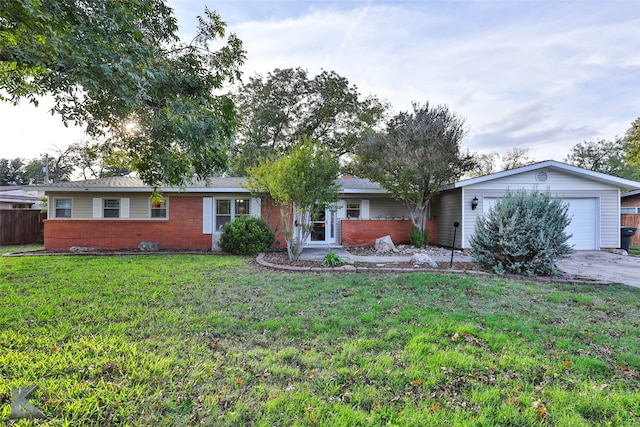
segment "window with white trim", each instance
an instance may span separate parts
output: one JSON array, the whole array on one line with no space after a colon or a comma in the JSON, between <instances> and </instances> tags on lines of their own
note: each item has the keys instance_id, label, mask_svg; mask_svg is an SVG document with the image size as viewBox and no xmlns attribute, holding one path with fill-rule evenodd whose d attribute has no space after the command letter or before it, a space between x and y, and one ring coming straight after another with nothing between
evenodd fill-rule
<instances>
[{"instance_id":1,"label":"window with white trim","mask_svg":"<svg viewBox=\"0 0 640 427\"><path fill-rule=\"evenodd\" d=\"M220 230L228 223L232 221L231 206L231 200L227 199L216 199L216 229Z\"/></svg>"},{"instance_id":2,"label":"window with white trim","mask_svg":"<svg viewBox=\"0 0 640 427\"><path fill-rule=\"evenodd\" d=\"M120 199L103 199L103 218L120 218Z\"/></svg>"},{"instance_id":3,"label":"window with white trim","mask_svg":"<svg viewBox=\"0 0 640 427\"><path fill-rule=\"evenodd\" d=\"M72 214L72 199L68 198L60 198L55 200L55 218L71 218Z\"/></svg>"},{"instance_id":4,"label":"window with white trim","mask_svg":"<svg viewBox=\"0 0 640 427\"><path fill-rule=\"evenodd\" d=\"M347 218L352 219L356 219L360 218L360 201L349 201L346 205L346 214Z\"/></svg>"},{"instance_id":5,"label":"window with white trim","mask_svg":"<svg viewBox=\"0 0 640 427\"><path fill-rule=\"evenodd\" d=\"M224 226L226 224L230 222L235 218L241 216L246 216L250 215L250 199L216 199L215 208L216 208L215 217L215 228L220 231Z\"/></svg>"},{"instance_id":6,"label":"window with white trim","mask_svg":"<svg viewBox=\"0 0 640 427\"><path fill-rule=\"evenodd\" d=\"M159 199L151 200L151 204L150 217L153 218L167 218L167 201L163 197Z\"/></svg>"},{"instance_id":7,"label":"window with white trim","mask_svg":"<svg viewBox=\"0 0 640 427\"><path fill-rule=\"evenodd\" d=\"M249 200L245 199L236 199L235 202L235 216L248 216L249 214Z\"/></svg>"},{"instance_id":8,"label":"window with white trim","mask_svg":"<svg viewBox=\"0 0 640 427\"><path fill-rule=\"evenodd\" d=\"M635 214L640 213L640 207L621 207L620 209L620 213L623 214Z\"/></svg>"}]
</instances>

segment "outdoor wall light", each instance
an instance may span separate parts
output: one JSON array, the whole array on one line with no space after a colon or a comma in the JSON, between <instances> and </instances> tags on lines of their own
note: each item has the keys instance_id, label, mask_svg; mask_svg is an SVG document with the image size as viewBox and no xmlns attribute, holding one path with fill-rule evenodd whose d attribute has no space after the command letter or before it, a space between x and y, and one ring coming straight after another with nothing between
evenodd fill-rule
<instances>
[{"instance_id":1,"label":"outdoor wall light","mask_svg":"<svg viewBox=\"0 0 640 427\"><path fill-rule=\"evenodd\" d=\"M475 210L477 208L479 200L478 200L477 196L474 196L473 200L472 198L471 206L472 210Z\"/></svg>"}]
</instances>

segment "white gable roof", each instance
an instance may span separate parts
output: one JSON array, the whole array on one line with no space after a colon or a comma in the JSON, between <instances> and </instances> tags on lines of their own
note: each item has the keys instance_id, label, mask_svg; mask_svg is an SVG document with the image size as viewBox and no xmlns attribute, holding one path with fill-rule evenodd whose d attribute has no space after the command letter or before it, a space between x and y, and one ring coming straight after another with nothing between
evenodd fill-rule
<instances>
[{"instance_id":1,"label":"white gable roof","mask_svg":"<svg viewBox=\"0 0 640 427\"><path fill-rule=\"evenodd\" d=\"M499 172L479 177L458 181L448 188L460 188L497 179L546 168L549 169L555 169L573 175L614 186L622 189L633 190L640 189L640 182L625 179L606 174L585 169L552 160L545 161L513 169Z\"/></svg>"}]
</instances>

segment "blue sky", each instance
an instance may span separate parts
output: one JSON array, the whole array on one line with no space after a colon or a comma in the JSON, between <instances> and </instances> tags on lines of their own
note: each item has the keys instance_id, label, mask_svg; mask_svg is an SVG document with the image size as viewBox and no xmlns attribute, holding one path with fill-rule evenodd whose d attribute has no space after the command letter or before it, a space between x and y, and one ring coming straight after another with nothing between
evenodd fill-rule
<instances>
[{"instance_id":1,"label":"blue sky","mask_svg":"<svg viewBox=\"0 0 640 427\"><path fill-rule=\"evenodd\" d=\"M476 152L501 154L514 147L529 148L531 157L537 160L552 159L562 161L573 145L581 142L620 137L640 114L640 0L565 1L553 0L470 1L466 0L380 1L227 0L223 1L171 0L185 41L192 35L196 16L203 13L205 5L219 12L229 29L243 40L249 58L243 68L245 79L257 73L266 74L275 68L302 67L314 75L323 70L334 70L357 86L363 96L371 94L388 101L396 112L410 109L412 101L446 105L466 119L470 131L462 146ZM79 129L66 129L41 106L37 110L30 106L13 107L0 104L3 133L0 157L35 157L55 147L63 147L83 137Z\"/></svg>"}]
</instances>

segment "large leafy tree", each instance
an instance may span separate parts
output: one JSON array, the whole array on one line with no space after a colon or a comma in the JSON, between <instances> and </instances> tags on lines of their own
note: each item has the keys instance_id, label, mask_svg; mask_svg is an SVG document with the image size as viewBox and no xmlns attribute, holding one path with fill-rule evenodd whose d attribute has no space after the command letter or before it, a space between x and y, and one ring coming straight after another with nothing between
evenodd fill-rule
<instances>
[{"instance_id":1,"label":"large leafy tree","mask_svg":"<svg viewBox=\"0 0 640 427\"><path fill-rule=\"evenodd\" d=\"M529 165L536 162L532 159L528 156L529 148L513 147L501 156L501 166L502 170L509 170Z\"/></svg>"},{"instance_id":2,"label":"large leafy tree","mask_svg":"<svg viewBox=\"0 0 640 427\"><path fill-rule=\"evenodd\" d=\"M388 122L386 131L369 133L356 148L356 172L378 183L397 199L405 202L414 226L424 233L430 200L448 184L453 182L476 165L474 158L469 152L462 152L460 144L466 132L464 119L452 112L445 106L441 105L433 107L428 103L421 105L414 103L412 112L403 112L395 116Z\"/></svg>"},{"instance_id":3,"label":"large leafy tree","mask_svg":"<svg viewBox=\"0 0 640 427\"><path fill-rule=\"evenodd\" d=\"M46 177L49 176L49 182L69 181L75 168L74 160L70 148L66 149L58 149L54 155L46 155L39 159L26 160L21 158L9 159L0 159L0 185L7 185L11 184L26 185L31 182L36 183L46 183Z\"/></svg>"},{"instance_id":4,"label":"large leafy tree","mask_svg":"<svg viewBox=\"0 0 640 427\"><path fill-rule=\"evenodd\" d=\"M12 185L13 184L20 185L29 183L24 181L24 160L20 158L10 159L1 158L0 161L0 186Z\"/></svg>"},{"instance_id":5,"label":"large leafy tree","mask_svg":"<svg viewBox=\"0 0 640 427\"><path fill-rule=\"evenodd\" d=\"M110 144L104 141L96 140L84 140L70 145L68 149L74 165L79 173L84 179L108 177L109 176L122 176L127 175L131 172L130 165L130 161L125 152L115 145Z\"/></svg>"},{"instance_id":6,"label":"large leafy tree","mask_svg":"<svg viewBox=\"0 0 640 427\"><path fill-rule=\"evenodd\" d=\"M640 116L632 123L630 128L627 130L623 139L624 147L629 162L632 166L640 168Z\"/></svg>"},{"instance_id":7,"label":"large leafy tree","mask_svg":"<svg viewBox=\"0 0 640 427\"><path fill-rule=\"evenodd\" d=\"M216 13L205 9L204 17L199 17L198 35L189 43L181 42L177 35L178 27L172 11L163 0L84 0L64 1L2 0L0 10L0 85L4 90L0 98L16 104L25 99L37 105L39 96L52 95L55 101L53 112L59 114L64 122L84 125L91 136L106 135L128 154L141 177L149 184L181 184L193 174L203 177L226 166L226 154L235 129L236 118L232 102L227 96L215 96L214 91L237 79L245 56L241 41L233 34L225 37L225 24ZM216 51L211 44L223 38Z\"/></svg>"},{"instance_id":8,"label":"large leafy tree","mask_svg":"<svg viewBox=\"0 0 640 427\"><path fill-rule=\"evenodd\" d=\"M311 138L303 137L299 144L291 148L286 155L274 160L268 160L250 169L246 187L254 194L260 196L270 196L281 210L282 228L286 241L289 258L297 260L302 252L303 245L309 237L313 226L313 219L328 206L336 202L338 197L338 188L336 181L339 169L339 163L334 153L326 147L318 146Z\"/></svg>"},{"instance_id":9,"label":"large leafy tree","mask_svg":"<svg viewBox=\"0 0 640 427\"><path fill-rule=\"evenodd\" d=\"M496 163L499 159L499 153L494 152L487 154L475 154L475 161L476 163L473 169L467 172L464 176L471 177L478 177L488 175L499 171Z\"/></svg>"},{"instance_id":10,"label":"large leafy tree","mask_svg":"<svg viewBox=\"0 0 640 427\"><path fill-rule=\"evenodd\" d=\"M603 139L595 141L584 141L573 146L565 159L566 163L586 169L616 176L623 176L626 162L623 141L617 137L614 141L608 141Z\"/></svg>"},{"instance_id":11,"label":"large leafy tree","mask_svg":"<svg viewBox=\"0 0 640 427\"><path fill-rule=\"evenodd\" d=\"M298 143L303 136L310 136L318 144L328 148L337 156L347 157L351 153L356 142L363 134L380 123L388 106L372 96L362 98L355 86L350 85L347 79L332 71L324 71L312 79L304 69L288 69L276 69L265 76L259 75L250 78L248 82L239 88L234 95L241 119L239 134L233 152L233 172L238 175L246 174L247 169L258 164L263 160L274 155L281 155Z\"/></svg>"}]
</instances>

